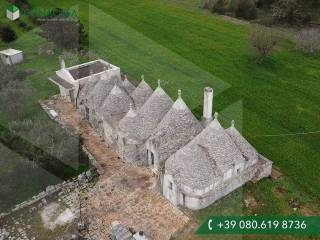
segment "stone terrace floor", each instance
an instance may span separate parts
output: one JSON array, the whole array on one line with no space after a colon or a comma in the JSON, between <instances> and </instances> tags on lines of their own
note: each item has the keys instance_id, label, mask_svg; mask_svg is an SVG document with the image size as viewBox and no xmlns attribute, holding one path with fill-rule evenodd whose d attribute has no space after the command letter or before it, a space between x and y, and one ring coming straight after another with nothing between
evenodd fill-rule
<instances>
[{"instance_id":1,"label":"stone terrace floor","mask_svg":"<svg viewBox=\"0 0 320 240\"><path fill-rule=\"evenodd\" d=\"M143 230L154 239L163 240L170 239L172 234L183 227L189 220L187 216L178 209L173 206L158 192L155 189L156 178L150 169L123 163L114 151L104 143L100 137L96 134L87 121L84 121L73 105L59 98L54 98L43 103L49 107L59 113L60 122L72 131L80 135L84 141L84 145L95 158L102 168L104 172L99 178L95 186L91 188L81 196L81 212L84 221L89 223L88 231L86 232L86 236L93 240L107 239L110 232L110 223L116 220L120 221L125 225L137 231Z\"/></svg>"}]
</instances>

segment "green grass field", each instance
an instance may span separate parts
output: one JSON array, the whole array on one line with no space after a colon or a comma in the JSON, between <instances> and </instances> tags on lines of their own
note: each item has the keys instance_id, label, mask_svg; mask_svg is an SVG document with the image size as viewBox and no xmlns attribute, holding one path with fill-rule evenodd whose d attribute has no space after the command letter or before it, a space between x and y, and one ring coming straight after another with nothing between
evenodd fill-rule
<instances>
[{"instance_id":1,"label":"green grass field","mask_svg":"<svg viewBox=\"0 0 320 240\"><path fill-rule=\"evenodd\" d=\"M221 120L227 128L231 119L236 119L244 135L260 152L273 161L281 170L284 176L277 181L265 180L257 184L246 186L239 194L253 194L259 203L259 207L252 212L242 207L242 202L223 200L214 205L195 214L195 223L201 222L211 214L227 213L260 214L295 214L288 204L289 199L297 197L305 205L317 212L320 208L320 147L320 134L296 135L285 135L306 132L319 131L320 104L320 58L307 56L297 51L294 44L283 38L273 53L264 64L257 65L248 46L249 26L231 23L197 8L197 1L189 1L141 0L102 1L86 0L71 0L67 1L57 0L29 0L33 8L50 8L55 7L76 9L89 34L90 40L90 49L99 56L119 66L124 71L137 79L143 73L151 86L155 87L157 78L163 79L163 86L174 100L178 88L182 89L184 99L197 116L201 116L202 95L203 87L212 86L216 92L214 107L215 111L221 112ZM39 67L39 74L28 80L39 90L40 96L45 97L54 91L52 85L45 80L57 66L57 56L48 59L36 59L31 56L35 62L26 63L35 69ZM280 197L273 192L278 186L286 189L284 196ZM20 45L27 52L32 46L24 45L26 40L19 39ZM264 135L283 135L283 136L264 136Z\"/></svg>"}]
</instances>

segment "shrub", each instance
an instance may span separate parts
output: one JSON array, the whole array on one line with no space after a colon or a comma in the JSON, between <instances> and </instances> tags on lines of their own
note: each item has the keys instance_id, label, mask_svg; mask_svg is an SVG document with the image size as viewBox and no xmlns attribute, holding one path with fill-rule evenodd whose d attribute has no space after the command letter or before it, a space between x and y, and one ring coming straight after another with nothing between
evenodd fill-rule
<instances>
[{"instance_id":1,"label":"shrub","mask_svg":"<svg viewBox=\"0 0 320 240\"><path fill-rule=\"evenodd\" d=\"M298 24L306 23L310 21L310 16L306 11L302 3L298 0L277 0L272 6L272 15L274 20L279 23Z\"/></svg>"},{"instance_id":2,"label":"shrub","mask_svg":"<svg viewBox=\"0 0 320 240\"><path fill-rule=\"evenodd\" d=\"M205 0L203 6L204 9L207 9L211 11L212 9L213 4L213 0Z\"/></svg>"},{"instance_id":3,"label":"shrub","mask_svg":"<svg viewBox=\"0 0 320 240\"><path fill-rule=\"evenodd\" d=\"M272 51L276 45L278 41L277 37L273 30L257 25L252 28L249 38L249 42L252 48L258 53L260 58L260 62L264 61L264 60Z\"/></svg>"},{"instance_id":4,"label":"shrub","mask_svg":"<svg viewBox=\"0 0 320 240\"><path fill-rule=\"evenodd\" d=\"M211 11L215 13L222 14L226 13L225 12L225 1L223 0L215 0L212 7Z\"/></svg>"},{"instance_id":5,"label":"shrub","mask_svg":"<svg viewBox=\"0 0 320 240\"><path fill-rule=\"evenodd\" d=\"M263 15L265 16L258 17L260 18L256 20L255 23L258 24L265 26L272 27L274 25L274 21L272 17L273 16L267 15Z\"/></svg>"},{"instance_id":6,"label":"shrub","mask_svg":"<svg viewBox=\"0 0 320 240\"><path fill-rule=\"evenodd\" d=\"M23 29L23 30L28 31L32 30L32 26L28 25L28 24L21 20L18 21L18 26Z\"/></svg>"},{"instance_id":7,"label":"shrub","mask_svg":"<svg viewBox=\"0 0 320 240\"><path fill-rule=\"evenodd\" d=\"M27 24L21 20L19 20L18 25L20 28L25 29L27 26Z\"/></svg>"},{"instance_id":8,"label":"shrub","mask_svg":"<svg viewBox=\"0 0 320 240\"><path fill-rule=\"evenodd\" d=\"M258 8L263 7L268 7L273 4L275 0L258 0L256 1L257 5Z\"/></svg>"},{"instance_id":9,"label":"shrub","mask_svg":"<svg viewBox=\"0 0 320 240\"><path fill-rule=\"evenodd\" d=\"M30 2L29 4L28 0L15 0L14 3L16 5L20 8L18 9L26 10L30 8Z\"/></svg>"},{"instance_id":10,"label":"shrub","mask_svg":"<svg viewBox=\"0 0 320 240\"><path fill-rule=\"evenodd\" d=\"M2 41L7 42L5 43L9 43L15 40L16 40L17 37L15 31L8 26L6 26L0 29L0 33Z\"/></svg>"},{"instance_id":11,"label":"shrub","mask_svg":"<svg viewBox=\"0 0 320 240\"><path fill-rule=\"evenodd\" d=\"M320 52L320 30L318 29L314 29L310 28L312 29L304 29L299 32L296 36L296 40L297 48L303 51L304 52L311 54L316 54L319 50Z\"/></svg>"},{"instance_id":12,"label":"shrub","mask_svg":"<svg viewBox=\"0 0 320 240\"><path fill-rule=\"evenodd\" d=\"M236 2L238 0L205 0L203 6L204 9L207 9L214 13L223 14L233 13L235 8Z\"/></svg>"},{"instance_id":13,"label":"shrub","mask_svg":"<svg viewBox=\"0 0 320 240\"><path fill-rule=\"evenodd\" d=\"M320 5L320 0L311 0L311 6L315 7L319 7Z\"/></svg>"},{"instance_id":14,"label":"shrub","mask_svg":"<svg viewBox=\"0 0 320 240\"><path fill-rule=\"evenodd\" d=\"M236 17L243 18L249 20L255 19L257 16L257 8L254 0L238 0L236 4L235 11Z\"/></svg>"},{"instance_id":15,"label":"shrub","mask_svg":"<svg viewBox=\"0 0 320 240\"><path fill-rule=\"evenodd\" d=\"M229 11L230 11L234 13L238 2L237 0L229 0L226 5L227 5L228 12Z\"/></svg>"}]
</instances>

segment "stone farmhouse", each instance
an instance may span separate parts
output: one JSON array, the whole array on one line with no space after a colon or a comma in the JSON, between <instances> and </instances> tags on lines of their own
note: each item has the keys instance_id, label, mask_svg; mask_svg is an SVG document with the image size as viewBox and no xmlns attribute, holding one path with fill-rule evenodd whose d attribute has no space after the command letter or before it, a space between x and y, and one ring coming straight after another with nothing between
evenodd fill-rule
<instances>
[{"instance_id":1,"label":"stone farmhouse","mask_svg":"<svg viewBox=\"0 0 320 240\"><path fill-rule=\"evenodd\" d=\"M249 181L255 182L271 174L272 162L259 154L249 142L237 130L233 120L229 129L224 129L219 122L218 112L212 116L213 102L213 89L209 87L204 88L204 103L202 120L198 121L183 100L180 89L175 102L169 97L161 86L160 79L157 87L154 91L143 79L136 88L126 77L122 75L119 68L101 59L67 68L61 59L61 68L49 79L59 86L61 95L74 104L82 114L85 119L89 121L98 134L111 146L115 149L123 161L148 166L159 176L163 195L175 206L182 206L192 209L202 209L236 189Z\"/></svg>"}]
</instances>

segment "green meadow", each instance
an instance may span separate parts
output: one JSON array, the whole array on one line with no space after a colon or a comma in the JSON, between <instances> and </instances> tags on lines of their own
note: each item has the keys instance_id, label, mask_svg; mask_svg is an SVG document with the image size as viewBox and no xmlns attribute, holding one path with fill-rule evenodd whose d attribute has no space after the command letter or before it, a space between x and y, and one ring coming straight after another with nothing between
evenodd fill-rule
<instances>
[{"instance_id":1,"label":"green meadow","mask_svg":"<svg viewBox=\"0 0 320 240\"><path fill-rule=\"evenodd\" d=\"M182 89L182 95L187 104L197 117L201 118L203 88L208 85L215 89L214 110L220 113L220 119L224 126L228 127L231 119L236 119L236 124L245 136L261 153L274 162L283 174L281 178L274 180L267 179L255 184L248 184L241 190L202 211L193 214L192 224L196 226L210 215L227 214L305 214L306 208L310 213L319 214L320 204L320 133L300 134L320 131L320 56L309 56L299 52L292 41L283 37L270 57L262 64L257 64L253 53L248 44L250 25L236 24L198 8L197 1L133 0L110 1L76 0L63 1L59 0L29 0L33 8L52 8L57 7L76 10L89 35L90 50L96 53L101 58L105 59L118 66L126 73L138 80L143 73L147 82L154 88L158 78L162 79L162 86L174 100L178 89ZM34 49L37 45L37 41L45 41L34 32L23 35L15 44L25 51L27 60L22 66L34 69L37 73L28 78L28 82L38 89L39 96L44 99L58 90L46 79L58 66L58 56L43 58L36 55ZM248 209L243 206L243 197L253 195L258 203L258 208ZM289 205L290 199L298 199L302 207L295 212ZM280 195L275 192L279 188L284 188L284 193Z\"/></svg>"}]
</instances>

